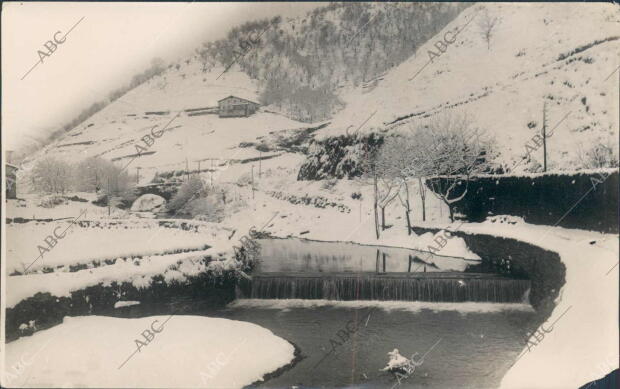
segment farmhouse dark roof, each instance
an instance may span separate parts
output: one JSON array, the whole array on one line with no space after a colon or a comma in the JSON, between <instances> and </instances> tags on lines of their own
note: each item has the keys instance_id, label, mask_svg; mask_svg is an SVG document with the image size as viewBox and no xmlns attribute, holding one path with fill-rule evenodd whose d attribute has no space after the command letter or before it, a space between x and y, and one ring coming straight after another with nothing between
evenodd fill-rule
<instances>
[{"instance_id":1,"label":"farmhouse dark roof","mask_svg":"<svg viewBox=\"0 0 620 389\"><path fill-rule=\"evenodd\" d=\"M259 103L243 98L237 96L231 95L228 96L222 99L218 100L218 103L222 101L226 100L230 98L237 98L244 101L255 104L260 105Z\"/></svg>"}]
</instances>

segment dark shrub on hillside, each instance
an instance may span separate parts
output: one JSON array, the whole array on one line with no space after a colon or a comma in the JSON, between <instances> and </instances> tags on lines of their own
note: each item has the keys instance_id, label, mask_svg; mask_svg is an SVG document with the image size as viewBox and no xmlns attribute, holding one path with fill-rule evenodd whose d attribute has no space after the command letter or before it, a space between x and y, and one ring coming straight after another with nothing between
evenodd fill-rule
<instances>
[{"instance_id":1,"label":"dark shrub on hillside","mask_svg":"<svg viewBox=\"0 0 620 389\"><path fill-rule=\"evenodd\" d=\"M362 137L352 136L344 136L332 137L313 142L309 149L308 156L302 165L298 174L297 180L319 180L331 178L352 178L361 176L366 165L364 159L366 155L371 155L380 147L383 142L383 136L372 132L370 135Z\"/></svg>"},{"instance_id":2,"label":"dark shrub on hillside","mask_svg":"<svg viewBox=\"0 0 620 389\"><path fill-rule=\"evenodd\" d=\"M618 232L618 216L617 212L618 196L618 171L611 173L577 173L571 174L555 173L532 176L495 176L475 177L469 184L468 192L462 200L453 204L455 212L463 214L468 221L481 221L492 215L510 215L522 217L526 222L534 224L557 225L562 227L588 229L605 232Z\"/></svg>"},{"instance_id":3,"label":"dark shrub on hillside","mask_svg":"<svg viewBox=\"0 0 620 389\"><path fill-rule=\"evenodd\" d=\"M67 199L67 200L79 202L88 202L88 200L80 197L76 195L70 197L66 197Z\"/></svg>"}]
</instances>

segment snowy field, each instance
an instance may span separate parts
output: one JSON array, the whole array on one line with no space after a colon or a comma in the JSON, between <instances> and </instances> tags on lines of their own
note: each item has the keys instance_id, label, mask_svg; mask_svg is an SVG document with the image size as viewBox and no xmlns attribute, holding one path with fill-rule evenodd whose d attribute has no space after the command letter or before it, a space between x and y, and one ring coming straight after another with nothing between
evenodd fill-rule
<instances>
[{"instance_id":1,"label":"snowy field","mask_svg":"<svg viewBox=\"0 0 620 389\"><path fill-rule=\"evenodd\" d=\"M72 224L72 220L50 223L39 223L31 222L20 224L11 224L7 226L7 270L9 274L16 271L22 273L27 268L30 273L41 269L80 264L88 264L95 261L114 260L120 257L138 257L192 250L206 249L215 234L208 233L204 229L200 232L183 230L175 228L166 228L137 221L129 221L93 227L82 227L76 223ZM45 240L50 235L59 242L50 248Z\"/></svg>"},{"instance_id":2,"label":"snowy field","mask_svg":"<svg viewBox=\"0 0 620 389\"><path fill-rule=\"evenodd\" d=\"M71 292L81 290L87 287L100 284L109 285L113 282L119 283L128 282L137 288L142 289L150 287L153 282L153 277L161 275L166 283L176 282L181 284L190 276L195 276L210 270L220 271L235 268L236 263L230 256L230 250L220 251L213 249L177 254L151 256L146 256L139 261L129 260L120 260L111 265L72 272L57 272L42 274L32 274L8 277L6 281L7 287L6 300L5 304L7 308L13 307L21 301L33 296L38 293L49 293L53 296L62 297L69 297ZM210 256L216 260L205 265L204 258ZM118 294L119 302L122 296Z\"/></svg>"}]
</instances>

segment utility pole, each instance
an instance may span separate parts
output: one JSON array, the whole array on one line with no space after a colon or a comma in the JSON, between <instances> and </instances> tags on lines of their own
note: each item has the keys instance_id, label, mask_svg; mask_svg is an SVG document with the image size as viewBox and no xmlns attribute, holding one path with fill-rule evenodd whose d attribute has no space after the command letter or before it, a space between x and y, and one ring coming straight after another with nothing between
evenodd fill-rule
<instances>
[{"instance_id":1,"label":"utility pole","mask_svg":"<svg viewBox=\"0 0 620 389\"><path fill-rule=\"evenodd\" d=\"M200 174L201 170L200 166L201 162L200 160L197 161L198 165L198 174Z\"/></svg>"},{"instance_id":2,"label":"utility pole","mask_svg":"<svg viewBox=\"0 0 620 389\"><path fill-rule=\"evenodd\" d=\"M252 199L254 199L254 177L253 170L254 166L252 164L251 175L251 181L252 195Z\"/></svg>"},{"instance_id":3,"label":"utility pole","mask_svg":"<svg viewBox=\"0 0 620 389\"><path fill-rule=\"evenodd\" d=\"M111 197L110 182L110 178L109 175L107 181L108 191L107 195L108 205L108 216L110 216L111 212L110 201L111 203Z\"/></svg>"},{"instance_id":4,"label":"utility pole","mask_svg":"<svg viewBox=\"0 0 620 389\"><path fill-rule=\"evenodd\" d=\"M262 157L262 152L259 152L259 179L260 181L261 175L261 169L262 171L261 167Z\"/></svg>"},{"instance_id":5,"label":"utility pole","mask_svg":"<svg viewBox=\"0 0 620 389\"><path fill-rule=\"evenodd\" d=\"M187 180L189 183L189 166L187 156L186 158L186 174Z\"/></svg>"},{"instance_id":6,"label":"utility pole","mask_svg":"<svg viewBox=\"0 0 620 389\"><path fill-rule=\"evenodd\" d=\"M213 186L213 181L214 165L213 161L214 163L215 158L204 158L204 160L210 160L211 162L211 168L206 170L210 171L209 172L210 176L210 185ZM200 170L200 162L202 161L198 161L199 165L199 172Z\"/></svg>"},{"instance_id":7,"label":"utility pole","mask_svg":"<svg viewBox=\"0 0 620 389\"><path fill-rule=\"evenodd\" d=\"M546 133L546 129L547 125L546 118L546 101L544 102L543 111L543 126L542 130L543 146L544 159L543 168L543 172L547 172L547 154Z\"/></svg>"},{"instance_id":8,"label":"utility pole","mask_svg":"<svg viewBox=\"0 0 620 389\"><path fill-rule=\"evenodd\" d=\"M141 167L136 167L137 172L136 183L137 184L139 184L140 172Z\"/></svg>"}]
</instances>

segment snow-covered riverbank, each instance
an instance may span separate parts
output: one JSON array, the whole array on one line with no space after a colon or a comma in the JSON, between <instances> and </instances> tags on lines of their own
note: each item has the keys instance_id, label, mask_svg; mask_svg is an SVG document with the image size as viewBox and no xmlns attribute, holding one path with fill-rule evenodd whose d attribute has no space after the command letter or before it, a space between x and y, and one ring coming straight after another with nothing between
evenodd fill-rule
<instances>
[{"instance_id":1,"label":"snow-covered riverbank","mask_svg":"<svg viewBox=\"0 0 620 389\"><path fill-rule=\"evenodd\" d=\"M458 230L471 234L482 234L517 239L558 253L566 269L566 282L561 291L552 314L524 348L519 358L502 380L501 388L556 388L579 387L603 376L618 367L618 344L619 340L618 319L618 235L518 223L511 225L488 222L463 224ZM426 227L443 228L445 224L425 223ZM608 370L603 374L600 367L605 365Z\"/></svg>"},{"instance_id":2,"label":"snow-covered riverbank","mask_svg":"<svg viewBox=\"0 0 620 389\"><path fill-rule=\"evenodd\" d=\"M181 315L175 316L154 316L137 319L125 319L97 316L65 318L63 324L8 344L6 348L6 366L2 383L14 387L77 387L194 388L198 387L239 388L261 380L266 374L290 363L294 357L294 346L266 329L252 323L223 319ZM142 337L146 330L150 331L146 336L150 341ZM15 371L15 366L22 366L23 370Z\"/></svg>"}]
</instances>

